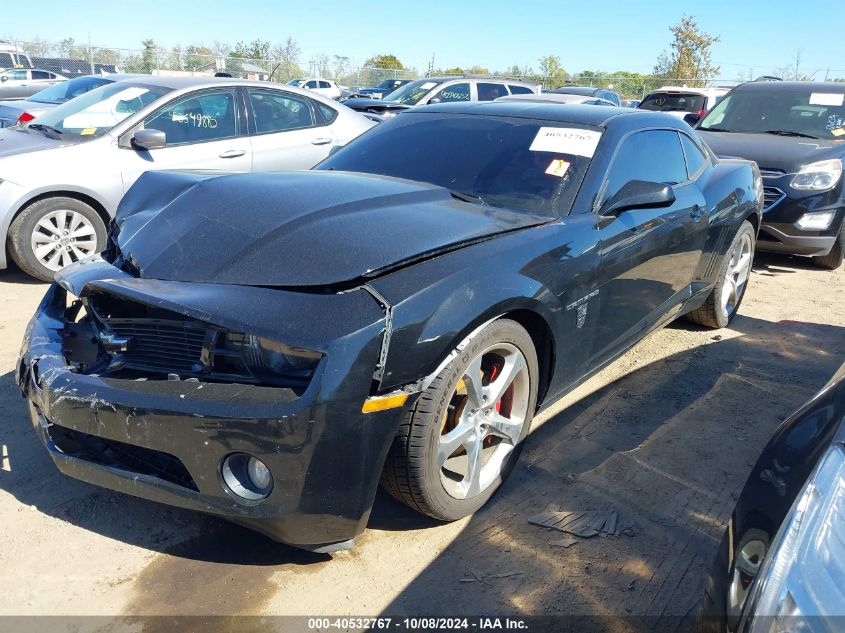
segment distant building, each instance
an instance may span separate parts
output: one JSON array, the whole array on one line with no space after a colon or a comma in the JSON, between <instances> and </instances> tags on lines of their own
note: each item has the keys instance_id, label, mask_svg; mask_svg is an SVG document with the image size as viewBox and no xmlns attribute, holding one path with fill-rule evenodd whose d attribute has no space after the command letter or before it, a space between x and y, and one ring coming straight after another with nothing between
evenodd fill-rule
<instances>
[{"instance_id":1,"label":"distant building","mask_svg":"<svg viewBox=\"0 0 845 633\"><path fill-rule=\"evenodd\" d=\"M235 73L233 69L226 67L225 59L219 58L216 61L205 65L197 69L196 74L206 74L213 76L215 73L224 71L236 75L243 79L265 81L269 80L270 74L266 69L246 61L239 62L241 73Z\"/></svg>"}]
</instances>

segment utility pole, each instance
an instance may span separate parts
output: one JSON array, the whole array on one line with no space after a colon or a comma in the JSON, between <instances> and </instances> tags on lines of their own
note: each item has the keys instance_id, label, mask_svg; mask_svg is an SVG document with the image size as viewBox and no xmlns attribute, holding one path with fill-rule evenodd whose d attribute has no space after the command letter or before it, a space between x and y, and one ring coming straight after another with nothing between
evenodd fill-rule
<instances>
[{"instance_id":1,"label":"utility pole","mask_svg":"<svg viewBox=\"0 0 845 633\"><path fill-rule=\"evenodd\" d=\"M88 48L89 56L90 70L90 74L94 75L94 54L93 49L91 43L91 35L89 30L88 35Z\"/></svg>"}]
</instances>

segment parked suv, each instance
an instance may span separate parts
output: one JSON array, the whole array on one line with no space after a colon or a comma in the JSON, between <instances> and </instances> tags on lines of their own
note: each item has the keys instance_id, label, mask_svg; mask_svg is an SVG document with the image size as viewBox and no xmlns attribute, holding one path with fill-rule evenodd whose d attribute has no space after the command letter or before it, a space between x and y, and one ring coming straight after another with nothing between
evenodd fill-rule
<instances>
[{"instance_id":1,"label":"parked suv","mask_svg":"<svg viewBox=\"0 0 845 633\"><path fill-rule=\"evenodd\" d=\"M410 83L411 79L385 79L376 86L372 87L362 88L356 91L359 96L370 98L379 99L399 88L405 84Z\"/></svg>"},{"instance_id":2,"label":"parked suv","mask_svg":"<svg viewBox=\"0 0 845 633\"><path fill-rule=\"evenodd\" d=\"M663 112L681 118L690 113L697 113L701 118L720 101L719 100L729 91L724 88L705 89L666 86L652 92L643 99L637 108L646 110Z\"/></svg>"},{"instance_id":3,"label":"parked suv","mask_svg":"<svg viewBox=\"0 0 845 633\"><path fill-rule=\"evenodd\" d=\"M402 110L421 105L451 102L474 101L493 101L500 97L512 94L523 94L540 93L540 84L511 79L471 76L447 76L426 78L409 82L387 95L382 99L349 99L343 103L354 110L372 113L388 117L393 116Z\"/></svg>"},{"instance_id":4,"label":"parked suv","mask_svg":"<svg viewBox=\"0 0 845 633\"><path fill-rule=\"evenodd\" d=\"M809 256L820 266L835 269L841 265L845 248L845 196L843 190L842 165L845 154L845 83L764 81L745 83L733 89L698 125L700 135L716 154L723 157L740 157L756 161L763 176L765 206L758 247L762 250ZM695 117L688 117L687 122L694 122Z\"/></svg>"},{"instance_id":5,"label":"parked suv","mask_svg":"<svg viewBox=\"0 0 845 633\"><path fill-rule=\"evenodd\" d=\"M337 100L342 96L343 91L335 82L327 79L319 78L299 78L288 81L288 85L310 90L325 97Z\"/></svg>"}]
</instances>

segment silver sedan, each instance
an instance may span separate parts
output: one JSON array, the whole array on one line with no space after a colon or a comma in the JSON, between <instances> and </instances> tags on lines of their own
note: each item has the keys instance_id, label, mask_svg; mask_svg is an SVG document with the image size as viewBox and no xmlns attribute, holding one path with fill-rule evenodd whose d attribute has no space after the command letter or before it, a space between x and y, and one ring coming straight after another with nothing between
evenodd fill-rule
<instances>
[{"instance_id":1,"label":"silver sedan","mask_svg":"<svg viewBox=\"0 0 845 633\"><path fill-rule=\"evenodd\" d=\"M306 90L276 84L229 79L147 76L124 79L92 90L45 113L27 125L0 130L0 237L6 237L11 257L24 272L47 281L58 269L104 249L106 241L106 226L126 191L144 171L165 169L199 169L232 172L297 170L310 168L327 156L335 145L344 145L376 123L336 102ZM7 265L4 250L0 250L0 270Z\"/></svg>"}]
</instances>

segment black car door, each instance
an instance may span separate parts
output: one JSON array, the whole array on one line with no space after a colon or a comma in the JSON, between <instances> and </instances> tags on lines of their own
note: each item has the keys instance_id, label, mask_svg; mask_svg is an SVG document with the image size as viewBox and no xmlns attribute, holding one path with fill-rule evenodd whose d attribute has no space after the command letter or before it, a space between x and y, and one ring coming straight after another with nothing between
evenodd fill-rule
<instances>
[{"instance_id":1,"label":"black car door","mask_svg":"<svg viewBox=\"0 0 845 633\"><path fill-rule=\"evenodd\" d=\"M602 362L633 342L658 321L677 309L690 293L690 286L706 240L708 219L704 196L695 180L689 177L678 132L671 130L646 130L633 133L622 141L611 162L597 207L617 194L622 187L633 180L670 184L676 199L671 205L628 209L613 217L598 217L601 276L598 323L592 358L593 363Z\"/></svg>"}]
</instances>

